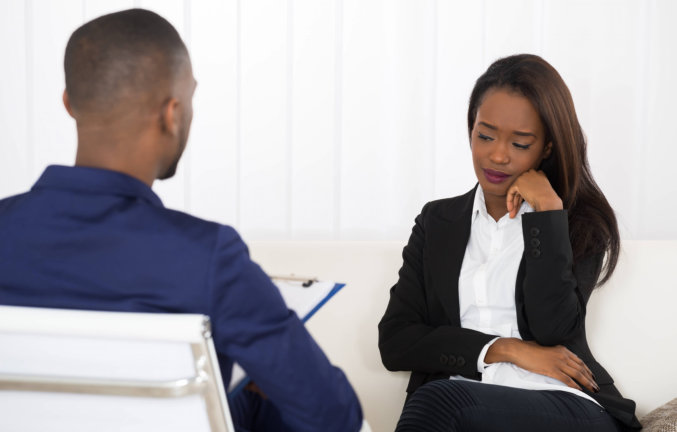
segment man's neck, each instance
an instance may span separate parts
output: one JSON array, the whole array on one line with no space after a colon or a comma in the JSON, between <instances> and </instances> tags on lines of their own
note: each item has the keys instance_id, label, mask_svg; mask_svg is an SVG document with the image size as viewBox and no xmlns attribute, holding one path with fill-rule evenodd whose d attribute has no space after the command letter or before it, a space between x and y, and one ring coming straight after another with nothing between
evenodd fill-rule
<instances>
[{"instance_id":1,"label":"man's neck","mask_svg":"<svg viewBox=\"0 0 677 432\"><path fill-rule=\"evenodd\" d=\"M104 169L120 172L136 178L151 187L156 177L155 166L153 163L148 163L153 160L142 151L142 147L136 147L135 149L133 144L127 143L104 142L108 140L85 141L79 140L75 162L75 166L80 166Z\"/></svg>"}]
</instances>

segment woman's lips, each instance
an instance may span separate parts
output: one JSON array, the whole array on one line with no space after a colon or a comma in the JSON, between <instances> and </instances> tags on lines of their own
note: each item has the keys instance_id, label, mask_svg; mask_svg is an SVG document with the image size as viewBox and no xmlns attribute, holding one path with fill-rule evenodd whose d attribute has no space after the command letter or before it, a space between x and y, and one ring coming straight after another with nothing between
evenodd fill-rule
<instances>
[{"instance_id":1,"label":"woman's lips","mask_svg":"<svg viewBox=\"0 0 677 432\"><path fill-rule=\"evenodd\" d=\"M497 171L496 171L489 169L483 169L484 174L486 179L490 182L496 184L504 182L504 181L510 177L510 175Z\"/></svg>"}]
</instances>

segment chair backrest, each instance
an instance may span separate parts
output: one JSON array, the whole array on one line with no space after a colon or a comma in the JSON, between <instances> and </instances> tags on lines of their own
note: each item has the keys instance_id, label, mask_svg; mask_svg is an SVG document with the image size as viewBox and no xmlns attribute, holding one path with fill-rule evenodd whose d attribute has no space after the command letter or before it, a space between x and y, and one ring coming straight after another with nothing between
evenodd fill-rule
<instances>
[{"instance_id":1,"label":"chair backrest","mask_svg":"<svg viewBox=\"0 0 677 432\"><path fill-rule=\"evenodd\" d=\"M0 431L30 431L67 430L71 432L88 431L194 431L233 432L233 428L207 317L198 315L81 311L0 306Z\"/></svg>"}]
</instances>

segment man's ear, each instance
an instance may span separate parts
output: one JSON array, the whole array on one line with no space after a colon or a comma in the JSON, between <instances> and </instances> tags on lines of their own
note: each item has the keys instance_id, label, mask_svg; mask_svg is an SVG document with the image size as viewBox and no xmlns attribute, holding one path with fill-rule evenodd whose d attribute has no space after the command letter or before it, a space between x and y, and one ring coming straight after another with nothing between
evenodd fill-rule
<instances>
[{"instance_id":1,"label":"man's ear","mask_svg":"<svg viewBox=\"0 0 677 432\"><path fill-rule=\"evenodd\" d=\"M175 98L170 98L162 105L162 109L160 117L160 124L162 131L174 136L178 135L180 122L180 116L179 101Z\"/></svg>"},{"instance_id":2,"label":"man's ear","mask_svg":"<svg viewBox=\"0 0 677 432\"><path fill-rule=\"evenodd\" d=\"M62 100L65 108L70 116L75 119L67 91L64 89L62 97Z\"/></svg>"}]
</instances>

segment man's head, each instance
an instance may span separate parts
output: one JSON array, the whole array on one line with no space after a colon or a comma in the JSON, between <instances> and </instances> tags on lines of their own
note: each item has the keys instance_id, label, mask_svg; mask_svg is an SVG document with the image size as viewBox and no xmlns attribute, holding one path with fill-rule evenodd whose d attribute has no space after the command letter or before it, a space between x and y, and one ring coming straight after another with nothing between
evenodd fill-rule
<instances>
[{"instance_id":1,"label":"man's head","mask_svg":"<svg viewBox=\"0 0 677 432\"><path fill-rule=\"evenodd\" d=\"M176 30L165 19L150 11L139 9L132 9L103 16L84 24L72 34L66 48L64 63L66 86L64 101L67 109L77 122L79 142L77 163L115 169L141 177L147 182L157 178L167 178L173 175L186 143L192 118L192 97L195 85L188 51Z\"/></svg>"}]
</instances>

